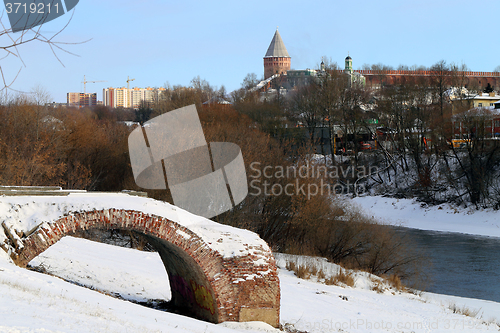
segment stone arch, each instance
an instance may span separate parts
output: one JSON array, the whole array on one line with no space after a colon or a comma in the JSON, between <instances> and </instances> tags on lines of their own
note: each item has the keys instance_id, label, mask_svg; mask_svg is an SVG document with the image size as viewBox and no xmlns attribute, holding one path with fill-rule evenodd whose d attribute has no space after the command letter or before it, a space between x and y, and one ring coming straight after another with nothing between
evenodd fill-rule
<instances>
[{"instance_id":1,"label":"stone arch","mask_svg":"<svg viewBox=\"0 0 500 333\"><path fill-rule=\"evenodd\" d=\"M186 227L166 218L137 211L112 208L95 211L85 211L62 217L52 222L42 224L12 244L11 258L18 266L26 267L29 262L63 237L86 229L118 229L134 231L143 234L158 251L167 271L171 289L173 305L184 309L197 318L215 323L226 321L265 321L276 328L279 323L280 288L276 265L271 252L260 244L243 244L252 250L243 255L225 256L204 240L202 235L198 235Z\"/></svg>"}]
</instances>

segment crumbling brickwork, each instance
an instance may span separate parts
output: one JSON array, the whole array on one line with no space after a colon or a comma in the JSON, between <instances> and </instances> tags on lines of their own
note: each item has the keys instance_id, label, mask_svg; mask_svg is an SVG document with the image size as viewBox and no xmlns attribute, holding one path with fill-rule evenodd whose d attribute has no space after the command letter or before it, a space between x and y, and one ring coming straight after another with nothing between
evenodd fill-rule
<instances>
[{"instance_id":1,"label":"crumbling brickwork","mask_svg":"<svg viewBox=\"0 0 500 333\"><path fill-rule=\"evenodd\" d=\"M17 265L25 267L30 261L64 236L73 234L78 231L94 228L132 230L144 234L158 251L167 271L172 291L172 302L177 306L185 309L197 318L216 323L227 321L249 321L260 320L277 327L279 323L280 299L280 288L278 274L274 259L268 248L264 249L262 245L244 244L251 251L229 257L224 257L203 240L201 236L179 224L162 217L149 215L138 211L115 209L107 209L96 211L82 212L63 217L51 223L44 223L27 235L22 235L21 244L13 245L11 256Z\"/></svg>"}]
</instances>

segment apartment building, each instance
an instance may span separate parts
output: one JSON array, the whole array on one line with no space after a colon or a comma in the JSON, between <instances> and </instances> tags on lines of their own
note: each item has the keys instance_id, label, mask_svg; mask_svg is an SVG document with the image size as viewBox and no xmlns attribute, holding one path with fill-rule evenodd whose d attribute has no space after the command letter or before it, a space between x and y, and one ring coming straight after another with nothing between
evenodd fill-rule
<instances>
[{"instance_id":1,"label":"apartment building","mask_svg":"<svg viewBox=\"0 0 500 333\"><path fill-rule=\"evenodd\" d=\"M97 105L97 94L95 93L87 93L69 92L71 93L67 93L67 106L70 107L75 107L79 108L88 107L92 107Z\"/></svg>"},{"instance_id":2,"label":"apartment building","mask_svg":"<svg viewBox=\"0 0 500 333\"><path fill-rule=\"evenodd\" d=\"M115 108L139 108L143 102L152 103L160 98L162 92L165 91L165 88L150 88L152 87L142 88L135 87L129 89L124 87L118 88L114 88L110 87L110 88L103 89L103 104L110 107Z\"/></svg>"}]
</instances>

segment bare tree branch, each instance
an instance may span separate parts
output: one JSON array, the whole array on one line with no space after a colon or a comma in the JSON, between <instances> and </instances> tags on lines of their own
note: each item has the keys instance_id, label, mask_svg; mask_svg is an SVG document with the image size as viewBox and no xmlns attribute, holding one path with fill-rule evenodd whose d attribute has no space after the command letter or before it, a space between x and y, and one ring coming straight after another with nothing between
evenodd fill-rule
<instances>
[{"instance_id":1,"label":"bare tree branch","mask_svg":"<svg viewBox=\"0 0 500 333\"><path fill-rule=\"evenodd\" d=\"M0 51L4 51L6 53L0 55L0 60L4 60L11 56L16 57L21 63L20 69L12 80L7 79L1 65L0 66L0 72L2 81L2 85L0 88L0 92L10 90L18 91L10 88L19 76L22 68L27 66L23 59L19 47L28 43L37 42L47 44L57 61L64 67L64 64L59 56L57 52L60 51L76 56L78 55L69 51L64 47L67 45L74 45L86 43L92 39L78 42L70 42L56 41L55 38L59 36L69 25L73 18L74 14L74 10L66 23L61 29L49 36L45 35L41 30L44 23L32 28L28 28L18 32L14 32L12 27L7 28L3 21L5 10L3 10L0 16Z\"/></svg>"}]
</instances>

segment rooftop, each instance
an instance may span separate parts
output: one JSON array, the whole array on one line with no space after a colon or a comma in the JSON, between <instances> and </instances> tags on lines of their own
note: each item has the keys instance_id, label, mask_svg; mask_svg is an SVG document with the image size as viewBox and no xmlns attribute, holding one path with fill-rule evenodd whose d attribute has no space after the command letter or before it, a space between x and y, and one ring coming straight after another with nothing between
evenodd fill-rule
<instances>
[{"instance_id":1,"label":"rooftop","mask_svg":"<svg viewBox=\"0 0 500 333\"><path fill-rule=\"evenodd\" d=\"M285 46L281 37L278 30L277 29L267 51L265 57L290 57Z\"/></svg>"}]
</instances>

